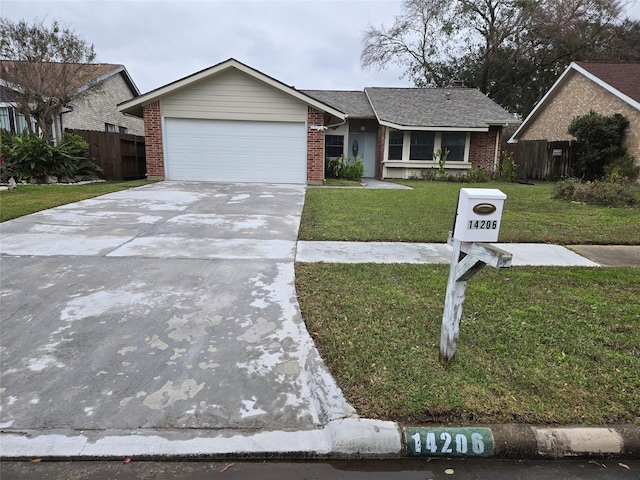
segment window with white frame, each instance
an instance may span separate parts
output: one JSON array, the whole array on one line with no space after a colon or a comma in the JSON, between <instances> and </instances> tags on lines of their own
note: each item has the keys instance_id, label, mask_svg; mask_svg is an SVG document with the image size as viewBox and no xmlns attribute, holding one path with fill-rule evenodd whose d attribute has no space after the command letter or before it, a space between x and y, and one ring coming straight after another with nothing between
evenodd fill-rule
<instances>
[{"instance_id":1,"label":"window with white frame","mask_svg":"<svg viewBox=\"0 0 640 480\"><path fill-rule=\"evenodd\" d=\"M4 129L14 134L22 134L28 127L26 119L24 115L11 106L7 106L3 107L0 107L0 129Z\"/></svg>"},{"instance_id":2,"label":"window with white frame","mask_svg":"<svg viewBox=\"0 0 640 480\"><path fill-rule=\"evenodd\" d=\"M416 160L429 161L433 159L433 155L435 142L435 133L430 131L411 131L410 148L410 153L409 160Z\"/></svg>"},{"instance_id":3,"label":"window with white frame","mask_svg":"<svg viewBox=\"0 0 640 480\"><path fill-rule=\"evenodd\" d=\"M334 158L339 157L344 154L344 135L325 135L325 157L330 158Z\"/></svg>"},{"instance_id":4,"label":"window with white frame","mask_svg":"<svg viewBox=\"0 0 640 480\"><path fill-rule=\"evenodd\" d=\"M11 130L11 126L9 114L9 108L7 107L0 107L0 129L6 130L10 132Z\"/></svg>"},{"instance_id":5,"label":"window with white frame","mask_svg":"<svg viewBox=\"0 0 640 480\"><path fill-rule=\"evenodd\" d=\"M404 131L389 130L388 156L388 160L403 160L403 151Z\"/></svg>"},{"instance_id":6,"label":"window with white frame","mask_svg":"<svg viewBox=\"0 0 640 480\"><path fill-rule=\"evenodd\" d=\"M112 124L109 123L105 123L105 131L108 132L116 132L116 126Z\"/></svg>"},{"instance_id":7,"label":"window with white frame","mask_svg":"<svg viewBox=\"0 0 640 480\"><path fill-rule=\"evenodd\" d=\"M447 161L464 161L465 155L466 138L467 136L466 132L442 132L441 137L441 148L444 153L448 150Z\"/></svg>"}]
</instances>

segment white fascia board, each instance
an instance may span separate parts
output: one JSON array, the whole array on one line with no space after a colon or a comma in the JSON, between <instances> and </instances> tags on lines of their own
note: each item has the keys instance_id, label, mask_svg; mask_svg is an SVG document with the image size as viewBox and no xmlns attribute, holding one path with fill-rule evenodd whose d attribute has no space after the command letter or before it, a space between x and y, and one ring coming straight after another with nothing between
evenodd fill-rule
<instances>
[{"instance_id":1,"label":"white fascia board","mask_svg":"<svg viewBox=\"0 0 640 480\"><path fill-rule=\"evenodd\" d=\"M546 103L549 98L555 94L555 91L564 81L572 69L576 71L633 107L640 110L640 102L634 100L613 87L599 78L578 65L574 62L572 62L544 96L520 125L508 141L508 143L517 143L517 137L522 129L524 129L531 118L533 118L538 111Z\"/></svg>"},{"instance_id":2,"label":"white fascia board","mask_svg":"<svg viewBox=\"0 0 640 480\"><path fill-rule=\"evenodd\" d=\"M446 131L453 131L457 132L461 131L470 132L488 132L490 127L453 127L431 126L413 126L401 125L390 122L384 121L379 121L380 125L381 125L403 131L437 131L441 132Z\"/></svg>"},{"instance_id":3,"label":"white fascia board","mask_svg":"<svg viewBox=\"0 0 640 480\"><path fill-rule=\"evenodd\" d=\"M561 83L563 83L565 79L569 74L573 67L578 66L572 62L565 70L552 86L537 104L516 130L507 143L517 143L517 137L522 129L524 129L531 118L533 118L546 102L549 98L555 94L555 91Z\"/></svg>"},{"instance_id":4,"label":"white fascia board","mask_svg":"<svg viewBox=\"0 0 640 480\"><path fill-rule=\"evenodd\" d=\"M580 73L606 90L614 95L626 103L638 110L640 110L640 102L637 101L629 97L601 79L573 62L570 67L573 67L576 71Z\"/></svg>"},{"instance_id":5,"label":"white fascia board","mask_svg":"<svg viewBox=\"0 0 640 480\"><path fill-rule=\"evenodd\" d=\"M143 95L122 103L118 107L118 111L133 111L164 96L181 89L189 85L218 74L231 68L235 68L240 71L309 105L322 111L330 114L342 120L345 118L345 114L296 90L266 75L243 64L234 59L230 59L217 65L201 71Z\"/></svg>"}]
</instances>

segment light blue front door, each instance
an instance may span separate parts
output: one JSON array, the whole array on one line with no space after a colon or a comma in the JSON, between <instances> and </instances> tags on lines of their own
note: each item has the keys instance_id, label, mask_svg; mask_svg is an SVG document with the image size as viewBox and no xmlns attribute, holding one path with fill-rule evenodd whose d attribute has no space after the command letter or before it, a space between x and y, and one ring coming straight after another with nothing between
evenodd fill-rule
<instances>
[{"instance_id":1,"label":"light blue front door","mask_svg":"<svg viewBox=\"0 0 640 480\"><path fill-rule=\"evenodd\" d=\"M350 133L348 149L350 161L359 156L364 166L364 172L363 177L375 177L375 153L376 135L367 133Z\"/></svg>"}]
</instances>

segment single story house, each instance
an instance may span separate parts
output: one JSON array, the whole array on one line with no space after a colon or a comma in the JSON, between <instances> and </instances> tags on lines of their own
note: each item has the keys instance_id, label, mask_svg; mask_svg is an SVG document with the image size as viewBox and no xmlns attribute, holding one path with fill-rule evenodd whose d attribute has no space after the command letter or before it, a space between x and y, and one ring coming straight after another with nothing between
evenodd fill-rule
<instances>
[{"instance_id":1,"label":"single story house","mask_svg":"<svg viewBox=\"0 0 640 480\"><path fill-rule=\"evenodd\" d=\"M463 171L475 164L492 171L499 158L503 126L519 123L513 116L476 90L461 88L431 89L405 88L367 88L363 91L335 91L297 90L234 59L230 59L125 102L118 106L121 112L144 119L148 179L301 183L319 183L324 181L324 158L342 155L362 158L365 168L364 176L382 178L407 178L420 175L421 170L439 168L434 153L440 148L449 150L447 169Z\"/></svg>"},{"instance_id":2,"label":"single story house","mask_svg":"<svg viewBox=\"0 0 640 480\"><path fill-rule=\"evenodd\" d=\"M593 111L603 115L622 114L630 122L626 135L624 145L630 155L634 156L640 166L640 63L614 63L572 62L514 133L508 142L515 143L521 140L571 141L575 140L567 131L570 124L577 117L585 115Z\"/></svg>"},{"instance_id":3,"label":"single story house","mask_svg":"<svg viewBox=\"0 0 640 480\"><path fill-rule=\"evenodd\" d=\"M76 100L64 106L53 118L53 138L59 138L65 129L73 129L127 133L137 135L144 135L144 125L141 119L125 115L118 111L117 105L122 102L139 96L140 92L124 66L113 64L82 64L73 67L79 69L82 84L74 86L81 92L86 92ZM2 60L0 64L0 128L16 133L21 133L26 127L26 121L23 115L15 109L16 92L20 91L19 75L21 62ZM42 68L46 71L58 68L62 64L54 63L42 63Z\"/></svg>"}]
</instances>

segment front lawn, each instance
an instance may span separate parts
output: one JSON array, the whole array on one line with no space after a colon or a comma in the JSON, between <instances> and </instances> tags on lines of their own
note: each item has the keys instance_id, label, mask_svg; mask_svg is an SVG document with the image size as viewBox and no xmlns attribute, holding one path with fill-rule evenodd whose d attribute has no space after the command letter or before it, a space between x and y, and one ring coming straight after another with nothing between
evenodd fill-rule
<instances>
[{"instance_id":1,"label":"front lawn","mask_svg":"<svg viewBox=\"0 0 640 480\"><path fill-rule=\"evenodd\" d=\"M114 192L148 184L148 180L136 180L132 181L114 181L100 182L77 185L19 185L14 191L0 191L0 223L8 220L58 206Z\"/></svg>"},{"instance_id":2,"label":"front lawn","mask_svg":"<svg viewBox=\"0 0 640 480\"><path fill-rule=\"evenodd\" d=\"M348 400L361 416L410 423L452 423L457 424L507 422L546 424L587 424L640 423L640 269L630 268L599 268L515 267L505 272L486 268L469 281L456 360L446 368L439 361L440 328L449 265L380 265L296 264L296 285L303 316L328 366Z\"/></svg>"},{"instance_id":3,"label":"front lawn","mask_svg":"<svg viewBox=\"0 0 640 480\"><path fill-rule=\"evenodd\" d=\"M459 188L498 188L506 194L499 241L504 242L526 242L564 244L640 244L640 208L616 208L595 206L552 199L554 184L544 183L533 185L487 183L483 184L466 184L416 181L401 182L411 186L414 190L336 189L308 189L299 234L299 240L399 241L404 242L446 242L448 232L452 229ZM640 185L635 190L640 200Z\"/></svg>"}]
</instances>

